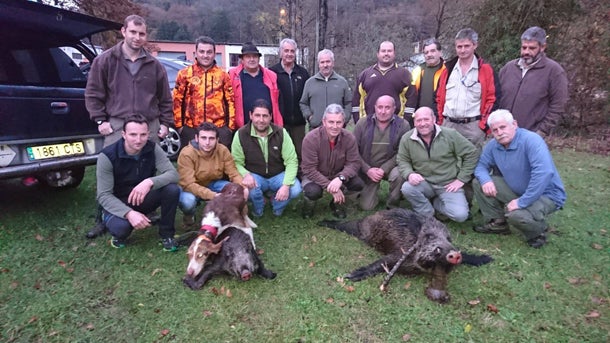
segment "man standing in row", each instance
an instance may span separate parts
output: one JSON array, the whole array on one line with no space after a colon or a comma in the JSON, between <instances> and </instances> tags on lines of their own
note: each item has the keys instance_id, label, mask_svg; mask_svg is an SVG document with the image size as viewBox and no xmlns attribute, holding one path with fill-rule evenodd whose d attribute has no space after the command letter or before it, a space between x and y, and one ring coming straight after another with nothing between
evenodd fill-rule
<instances>
[{"instance_id":1,"label":"man standing in row","mask_svg":"<svg viewBox=\"0 0 610 343\"><path fill-rule=\"evenodd\" d=\"M295 148L286 130L271 123L271 106L263 99L256 100L250 113L250 122L243 127L239 129L233 140L232 151L237 168L243 178L242 184L249 189L249 197L253 206L252 214L256 217L262 217L265 205L265 194L270 195L273 214L280 217L290 201L298 196L301 192L300 181L296 178L299 164Z\"/></svg>"},{"instance_id":2,"label":"man standing in row","mask_svg":"<svg viewBox=\"0 0 610 343\"><path fill-rule=\"evenodd\" d=\"M277 75L272 71L260 65L260 58L262 55L254 44L247 42L242 45L241 54L241 64L235 68L231 69L229 72L234 94L236 119L235 118L237 128L244 126L249 120L248 114L256 99L263 99L272 105L272 119L274 124L281 127L283 126L283 120L281 112L279 108L279 91L277 83Z\"/></svg>"},{"instance_id":3,"label":"man standing in row","mask_svg":"<svg viewBox=\"0 0 610 343\"><path fill-rule=\"evenodd\" d=\"M521 35L521 58L508 62L500 71L499 76L502 93L500 108L509 110L518 122L520 127L537 133L543 137L549 134L557 124L564 112L568 97L568 82L565 70L555 61L547 57L545 53L546 46L546 33L541 27L530 27Z\"/></svg>"},{"instance_id":4,"label":"man standing in row","mask_svg":"<svg viewBox=\"0 0 610 343\"><path fill-rule=\"evenodd\" d=\"M438 124L455 129L465 137L480 150L486 137L487 125L487 118L491 112L496 102L496 91L494 73L492 67L481 58L475 54L478 42L478 34L470 28L459 30L455 38L455 47L457 56L446 63L446 68L441 75L436 97L438 116Z\"/></svg>"},{"instance_id":5,"label":"man standing in row","mask_svg":"<svg viewBox=\"0 0 610 343\"><path fill-rule=\"evenodd\" d=\"M393 43L389 41L385 41L380 44L377 55L377 63L365 69L359 74L353 96L352 103L352 114L355 123L360 119L373 114L376 100L383 95L389 95L393 97L397 106L396 114L400 117L410 122L417 103L417 93L416 88L412 85L410 72L405 68L399 67L395 61L395 48Z\"/></svg>"},{"instance_id":6,"label":"man standing in row","mask_svg":"<svg viewBox=\"0 0 610 343\"><path fill-rule=\"evenodd\" d=\"M303 143L303 160L301 166L304 177L302 182L303 186L304 200L302 216L307 219L313 215L315 202L323 196L325 190L333 196L330 206L334 216L345 219L346 213L342 205L347 201L345 191L360 192L365 185L358 175L360 167L360 160L356 140L351 132L343 128L345 115L342 106L338 104L331 104L326 108L323 118L323 126L309 132L306 136Z\"/></svg>"},{"instance_id":7,"label":"man standing in row","mask_svg":"<svg viewBox=\"0 0 610 343\"><path fill-rule=\"evenodd\" d=\"M421 107L414 113L414 122L415 128L403 136L400 142L397 158L398 167L401 175L405 180L401 190L406 199L410 202L415 212L425 216L433 216L436 211L454 221L461 222L467 220L469 213L469 207L464 193L463 186L472 179L472 175L479 155L473 144L454 129L439 126L435 124L435 117L431 108Z\"/></svg>"},{"instance_id":8,"label":"man standing in row","mask_svg":"<svg viewBox=\"0 0 610 343\"><path fill-rule=\"evenodd\" d=\"M151 220L145 215L161 206L161 218L158 225L159 234L164 251L176 251L178 246L174 238L175 230L174 223L180 190L177 184L178 174L160 146L148 140L149 136L148 119L138 115L128 116L124 121L121 138L116 142L106 147L98 156L96 172L97 188L97 199L103 208L103 222L113 237L109 243L115 248L124 248L133 229L141 230L151 226Z\"/></svg>"},{"instance_id":9,"label":"man standing in row","mask_svg":"<svg viewBox=\"0 0 610 343\"><path fill-rule=\"evenodd\" d=\"M319 52L317 57L318 61L319 72L306 81L300 103L300 107L304 117L309 124L310 130L319 127L322 123L322 117L327 106L333 103L343 105L346 116L344 120L346 124L350 119L351 101L352 97L347 80L334 71L334 53L328 49L324 49Z\"/></svg>"},{"instance_id":10,"label":"man standing in row","mask_svg":"<svg viewBox=\"0 0 610 343\"><path fill-rule=\"evenodd\" d=\"M547 216L561 208L566 201L566 192L547 146L540 136L528 130L519 128L511 113L506 110L497 110L490 115L488 122L494 137L485 147L475 170L476 179L473 183L475 195L486 223L473 229L482 233L510 234L509 224L521 233L530 247L539 248L546 243Z\"/></svg>"},{"instance_id":11,"label":"man standing in row","mask_svg":"<svg viewBox=\"0 0 610 343\"><path fill-rule=\"evenodd\" d=\"M446 69L442 55L441 44L434 38L423 41L423 53L426 61L412 70L412 79L418 94L417 108L426 106L433 109L437 116L436 102L435 95L442 72Z\"/></svg>"},{"instance_id":12,"label":"man standing in row","mask_svg":"<svg viewBox=\"0 0 610 343\"><path fill-rule=\"evenodd\" d=\"M236 128L233 90L228 74L215 64L216 46L215 41L209 37L203 36L197 39L195 43L195 63L179 71L176 79L176 83L173 93L173 110L175 127L180 131L181 141L181 146L187 146L196 135L197 129L203 122L211 122L219 128L219 142L230 148L232 133Z\"/></svg>"},{"instance_id":13,"label":"man standing in row","mask_svg":"<svg viewBox=\"0 0 610 343\"><path fill-rule=\"evenodd\" d=\"M354 135L358 143L358 147L361 160L360 176L365 181L365 186L360 196L360 207L364 210L373 210L379 202L378 194L382 180L386 180L390 183L389 194L386 204L387 208L398 207L401 197L401 187L404 181L398 170L396 160L400 139L410 128L408 122L395 115L395 101L390 95L383 95L376 100L375 113L359 121L354 128Z\"/></svg>"},{"instance_id":14,"label":"man standing in row","mask_svg":"<svg viewBox=\"0 0 610 343\"><path fill-rule=\"evenodd\" d=\"M303 139L305 135L305 120L301 111L299 104L303 91L305 83L309 78L309 74L307 70L296 63L297 42L289 38L284 38L279 45L280 62L269 68L277 74L277 84L280 91L279 98L279 105L283 120L283 126L288 132L296 149L297 156L301 161L301 148Z\"/></svg>"},{"instance_id":15,"label":"man standing in row","mask_svg":"<svg viewBox=\"0 0 610 343\"><path fill-rule=\"evenodd\" d=\"M111 145L122 137L122 130L125 119L130 115L137 113L144 115L148 123L149 137L152 141L157 142L166 137L173 122L171 93L168 86L168 81L165 69L158 60L149 54L144 48L147 41L147 28L145 20L137 15L131 15L125 18L123 26L121 30L124 40L95 58L92 63L88 76L85 92L85 104L91 119L97 123L99 133L104 136L104 147ZM87 234L87 238L94 238L106 232L106 228L101 219L101 209L98 205L98 212L96 216L96 224Z\"/></svg>"}]
</instances>

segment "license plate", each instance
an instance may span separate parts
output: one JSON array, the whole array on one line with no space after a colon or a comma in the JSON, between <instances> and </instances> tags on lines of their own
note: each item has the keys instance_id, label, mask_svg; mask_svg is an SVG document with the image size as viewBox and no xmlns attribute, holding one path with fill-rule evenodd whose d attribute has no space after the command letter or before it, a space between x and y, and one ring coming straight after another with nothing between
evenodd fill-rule
<instances>
[{"instance_id":1,"label":"license plate","mask_svg":"<svg viewBox=\"0 0 610 343\"><path fill-rule=\"evenodd\" d=\"M41 146L27 147L28 158L31 160L39 160L44 159L61 157L68 156L80 155L85 154L84 146L82 142L73 142L71 143L65 143L49 145Z\"/></svg>"}]
</instances>

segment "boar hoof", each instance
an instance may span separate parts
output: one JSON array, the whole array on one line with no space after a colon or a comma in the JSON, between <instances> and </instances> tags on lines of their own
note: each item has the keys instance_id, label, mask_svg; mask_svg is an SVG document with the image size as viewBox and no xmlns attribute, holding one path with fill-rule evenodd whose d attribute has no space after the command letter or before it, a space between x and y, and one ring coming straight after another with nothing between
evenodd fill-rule
<instances>
[{"instance_id":1,"label":"boar hoof","mask_svg":"<svg viewBox=\"0 0 610 343\"><path fill-rule=\"evenodd\" d=\"M430 300L443 304L443 303L447 303L450 299L450 298L449 294L445 291L444 290L440 290L428 287L427 289L426 287L426 295Z\"/></svg>"}]
</instances>

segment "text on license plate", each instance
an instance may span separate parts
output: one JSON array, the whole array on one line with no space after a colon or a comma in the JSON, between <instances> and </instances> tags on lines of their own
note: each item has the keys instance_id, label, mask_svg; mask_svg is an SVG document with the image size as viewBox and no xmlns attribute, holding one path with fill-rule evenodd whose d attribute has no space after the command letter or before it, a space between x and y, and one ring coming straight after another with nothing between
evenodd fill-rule
<instances>
[{"instance_id":1,"label":"text on license plate","mask_svg":"<svg viewBox=\"0 0 610 343\"><path fill-rule=\"evenodd\" d=\"M41 146L27 147L28 158L31 160L38 160L43 159L77 155L81 155L85 153L84 146L82 142L75 142L71 143L65 143L49 145Z\"/></svg>"}]
</instances>

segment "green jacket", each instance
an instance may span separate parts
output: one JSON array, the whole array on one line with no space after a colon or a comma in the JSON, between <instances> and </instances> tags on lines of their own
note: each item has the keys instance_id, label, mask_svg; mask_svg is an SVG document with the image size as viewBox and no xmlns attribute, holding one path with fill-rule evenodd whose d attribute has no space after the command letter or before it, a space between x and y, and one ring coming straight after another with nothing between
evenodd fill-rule
<instances>
[{"instance_id":1,"label":"green jacket","mask_svg":"<svg viewBox=\"0 0 610 343\"><path fill-rule=\"evenodd\" d=\"M475 146L454 129L435 125L436 132L428 150L415 129L409 131L401 139L397 156L398 169L402 177L406 180L411 173L418 173L430 183L443 186L457 179L465 183L470 181L479 156Z\"/></svg>"},{"instance_id":2,"label":"green jacket","mask_svg":"<svg viewBox=\"0 0 610 343\"><path fill-rule=\"evenodd\" d=\"M238 172L244 176L250 172L246 163L247 159L245 155L243 146L239 134L245 130L249 130L249 135L259 143L265 163L269 162L269 149L275 149L276 147L269 147L269 136L265 138L258 136L250 124L240 128L233 138L232 147L232 152ZM281 132L283 136L282 145L280 149L281 157L283 160L285 175L284 173L283 185L290 186L294 184L298 170L298 160L294 145L287 131L281 127L273 125L269 130L269 135L275 135Z\"/></svg>"}]
</instances>

